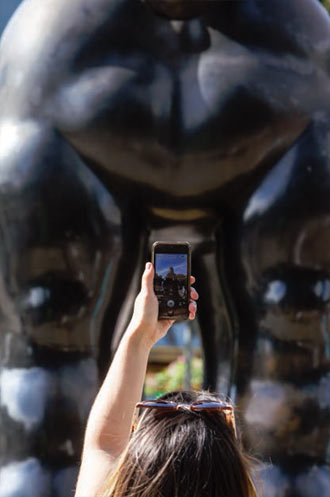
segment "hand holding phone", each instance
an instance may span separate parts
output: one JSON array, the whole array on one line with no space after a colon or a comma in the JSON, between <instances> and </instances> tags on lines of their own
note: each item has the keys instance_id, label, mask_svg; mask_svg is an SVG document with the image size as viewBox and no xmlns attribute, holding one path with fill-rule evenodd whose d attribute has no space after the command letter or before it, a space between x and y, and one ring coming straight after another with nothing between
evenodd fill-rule
<instances>
[{"instance_id":1,"label":"hand holding phone","mask_svg":"<svg viewBox=\"0 0 330 497\"><path fill-rule=\"evenodd\" d=\"M183 320L188 319L189 315L190 289L191 260L191 251L189 242L154 242L152 249L152 261L155 269L154 284L154 290L159 303L159 319L168 319Z\"/></svg>"}]
</instances>

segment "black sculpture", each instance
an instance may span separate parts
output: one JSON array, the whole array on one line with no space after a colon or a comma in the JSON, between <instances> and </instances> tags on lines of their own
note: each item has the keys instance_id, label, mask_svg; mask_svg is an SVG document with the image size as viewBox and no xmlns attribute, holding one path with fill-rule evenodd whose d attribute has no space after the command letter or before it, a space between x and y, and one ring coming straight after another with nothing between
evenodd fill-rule
<instances>
[{"instance_id":1,"label":"black sculpture","mask_svg":"<svg viewBox=\"0 0 330 497\"><path fill-rule=\"evenodd\" d=\"M274 463L263 470L265 497L328 497L330 485L330 394L329 298L330 178L329 100L330 24L326 13L315 0L184 1L94 0L25 0L6 30L1 46L0 69L1 319L0 497L67 496L73 487L89 403L128 318L142 268L154 239L189 239L193 245L193 269L200 293L199 316L206 366L206 385L235 394L245 431L245 440L263 460Z\"/></svg>"}]
</instances>

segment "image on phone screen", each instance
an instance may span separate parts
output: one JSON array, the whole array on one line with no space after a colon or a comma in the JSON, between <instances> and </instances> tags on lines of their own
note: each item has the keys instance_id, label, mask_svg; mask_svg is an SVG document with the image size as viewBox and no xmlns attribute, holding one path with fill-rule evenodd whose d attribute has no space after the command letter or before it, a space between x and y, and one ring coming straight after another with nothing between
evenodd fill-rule
<instances>
[{"instance_id":1,"label":"image on phone screen","mask_svg":"<svg viewBox=\"0 0 330 497\"><path fill-rule=\"evenodd\" d=\"M178 316L185 315L188 307L188 283L187 279L188 271L188 254L164 253L155 253L155 270L154 289L159 301L159 315Z\"/></svg>"}]
</instances>

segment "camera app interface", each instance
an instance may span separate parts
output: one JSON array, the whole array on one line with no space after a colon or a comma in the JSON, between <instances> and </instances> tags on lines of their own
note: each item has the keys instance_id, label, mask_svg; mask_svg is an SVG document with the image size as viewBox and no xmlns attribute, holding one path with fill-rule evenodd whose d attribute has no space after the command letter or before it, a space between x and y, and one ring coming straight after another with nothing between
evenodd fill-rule
<instances>
[{"instance_id":1,"label":"camera app interface","mask_svg":"<svg viewBox=\"0 0 330 497\"><path fill-rule=\"evenodd\" d=\"M163 315L173 316L173 317L185 314L188 305L187 270L187 266L188 258L187 254L175 254L155 253L155 274L154 287L159 303L159 312Z\"/></svg>"}]
</instances>

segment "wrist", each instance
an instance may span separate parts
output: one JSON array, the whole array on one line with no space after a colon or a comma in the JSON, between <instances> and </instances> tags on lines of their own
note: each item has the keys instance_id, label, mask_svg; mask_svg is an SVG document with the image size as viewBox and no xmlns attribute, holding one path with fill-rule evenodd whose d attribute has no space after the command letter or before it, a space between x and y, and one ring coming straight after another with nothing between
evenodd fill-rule
<instances>
[{"instance_id":1,"label":"wrist","mask_svg":"<svg viewBox=\"0 0 330 497\"><path fill-rule=\"evenodd\" d=\"M154 344L154 342L146 332L146 326L130 324L126 331L125 336L128 341L130 345L138 350L142 349L141 350L149 354L151 349Z\"/></svg>"}]
</instances>

